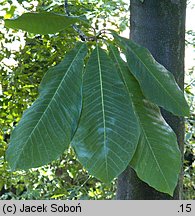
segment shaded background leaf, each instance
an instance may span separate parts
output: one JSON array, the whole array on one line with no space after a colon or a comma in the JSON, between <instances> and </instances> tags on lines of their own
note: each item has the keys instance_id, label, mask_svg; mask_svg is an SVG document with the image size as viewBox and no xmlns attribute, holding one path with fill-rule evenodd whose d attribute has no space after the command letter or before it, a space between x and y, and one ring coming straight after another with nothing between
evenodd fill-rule
<instances>
[{"instance_id":1,"label":"shaded background leaf","mask_svg":"<svg viewBox=\"0 0 195 216\"><path fill-rule=\"evenodd\" d=\"M15 19L6 19L5 22L5 26L9 28L18 29L37 34L49 34L56 33L60 31L77 22L86 22L86 20L83 16L79 17L74 17L66 16L49 12L44 12L40 13L26 13Z\"/></svg>"}]
</instances>

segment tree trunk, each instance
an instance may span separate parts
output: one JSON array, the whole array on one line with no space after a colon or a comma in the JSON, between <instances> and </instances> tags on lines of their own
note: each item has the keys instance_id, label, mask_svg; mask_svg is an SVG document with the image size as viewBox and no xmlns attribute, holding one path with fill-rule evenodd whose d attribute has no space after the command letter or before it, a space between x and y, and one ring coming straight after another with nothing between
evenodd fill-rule
<instances>
[{"instance_id":1,"label":"tree trunk","mask_svg":"<svg viewBox=\"0 0 195 216\"><path fill-rule=\"evenodd\" d=\"M184 86L184 61L185 39L185 24L186 0L166 0L162 1L150 0L145 0L142 4L140 0L130 0L130 38L141 45L149 49L156 60L167 68L174 76L182 91ZM117 193L117 199L127 200L125 199L137 200L178 199L182 199L182 170L181 172L177 187L174 193L174 197L170 197L169 195L159 192L149 186L140 180L132 168L128 167L118 178ZM180 149L183 156L184 136L184 119L173 115L165 110L161 110L164 117L167 122L173 129L177 136Z\"/></svg>"}]
</instances>

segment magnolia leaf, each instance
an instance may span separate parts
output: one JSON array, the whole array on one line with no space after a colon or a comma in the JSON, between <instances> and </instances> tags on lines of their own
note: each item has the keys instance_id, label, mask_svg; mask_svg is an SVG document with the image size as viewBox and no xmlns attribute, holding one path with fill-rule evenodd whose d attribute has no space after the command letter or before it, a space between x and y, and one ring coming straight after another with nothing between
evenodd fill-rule
<instances>
[{"instance_id":1,"label":"magnolia leaf","mask_svg":"<svg viewBox=\"0 0 195 216\"><path fill-rule=\"evenodd\" d=\"M5 22L5 26L9 28L18 29L19 29L36 34L49 34L56 33L60 31L77 22L86 22L86 20L82 17L76 17L66 16L49 12L44 12L40 13L26 13L15 19L6 19Z\"/></svg>"},{"instance_id":2,"label":"magnolia leaf","mask_svg":"<svg viewBox=\"0 0 195 216\"><path fill-rule=\"evenodd\" d=\"M171 112L176 115L183 116L189 116L189 107L184 97L183 93L177 84L175 80L173 75L163 66L157 62L155 60L147 49L142 47L130 40L119 36L115 33L112 33L124 51L127 59L127 63L129 68L131 72L135 77L138 81L144 96L152 102Z\"/></svg>"},{"instance_id":3,"label":"magnolia leaf","mask_svg":"<svg viewBox=\"0 0 195 216\"><path fill-rule=\"evenodd\" d=\"M132 100L134 109L140 126L141 132L140 140L134 156L130 164L135 170L139 178L153 187L157 190L172 195L175 188L177 184L178 176L180 171L181 165L181 155L178 146L176 136L173 131L163 118L158 107L150 102L144 97L142 93L139 85L137 81L130 72L126 64L120 57L118 50L114 47L110 45L110 52L112 57L115 61L115 65L119 72L129 93L129 96Z\"/></svg>"},{"instance_id":4,"label":"magnolia leaf","mask_svg":"<svg viewBox=\"0 0 195 216\"><path fill-rule=\"evenodd\" d=\"M44 77L40 85L40 94L38 98L28 110L23 115L21 120L12 133L10 143L6 155L9 164L13 170L20 169L27 169L44 165L58 158L68 147L77 127L78 122L81 110L82 87L82 80L83 60L87 51L86 44L78 43L75 49L68 53L63 61L58 65L50 69L49 70Z\"/></svg>"},{"instance_id":5,"label":"magnolia leaf","mask_svg":"<svg viewBox=\"0 0 195 216\"><path fill-rule=\"evenodd\" d=\"M88 171L93 175L104 182L108 183L115 177L118 175L127 167L135 152L139 136L139 128L130 99L123 83L118 75L113 63L104 50L102 50L98 45L92 53L88 62L84 76L83 91L83 108L79 126L73 140L72 145L77 155L79 160Z\"/></svg>"}]
</instances>

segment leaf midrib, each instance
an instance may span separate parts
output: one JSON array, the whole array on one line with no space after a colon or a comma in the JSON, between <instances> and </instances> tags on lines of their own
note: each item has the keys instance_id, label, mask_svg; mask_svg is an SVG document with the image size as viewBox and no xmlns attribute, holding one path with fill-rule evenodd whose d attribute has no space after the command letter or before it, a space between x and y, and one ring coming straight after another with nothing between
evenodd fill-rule
<instances>
[{"instance_id":1,"label":"leaf midrib","mask_svg":"<svg viewBox=\"0 0 195 216\"><path fill-rule=\"evenodd\" d=\"M102 76L102 72L100 60L100 57L99 48L97 44L97 49L98 65L99 72L100 86L101 96L102 112L103 123L104 131L104 144L105 158L107 179L109 179L108 176L108 165L106 153L107 149L106 151L106 127L105 112L104 96L103 83Z\"/></svg>"}]
</instances>

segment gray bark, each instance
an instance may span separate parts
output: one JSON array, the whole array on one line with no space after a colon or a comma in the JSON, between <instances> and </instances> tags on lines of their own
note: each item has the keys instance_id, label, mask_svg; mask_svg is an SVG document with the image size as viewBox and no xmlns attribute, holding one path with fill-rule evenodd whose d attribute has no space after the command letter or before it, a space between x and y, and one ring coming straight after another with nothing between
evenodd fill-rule
<instances>
[{"instance_id":1,"label":"gray bark","mask_svg":"<svg viewBox=\"0 0 195 216\"><path fill-rule=\"evenodd\" d=\"M161 1L151 0L145 0L143 4L138 0L130 0L130 38L136 42L148 48L156 60L167 68L174 76L182 91L184 86L184 61L185 39L185 24L186 0L165 0ZM117 194L117 199L127 200L128 199L135 200L178 199L182 199L182 170L179 179L173 198L166 194L161 193L150 187L139 179L133 169L129 167L118 177ZM184 135L184 119L173 115L165 110L161 110L164 117L167 122L173 129L177 136L179 147L183 155Z\"/></svg>"}]
</instances>

